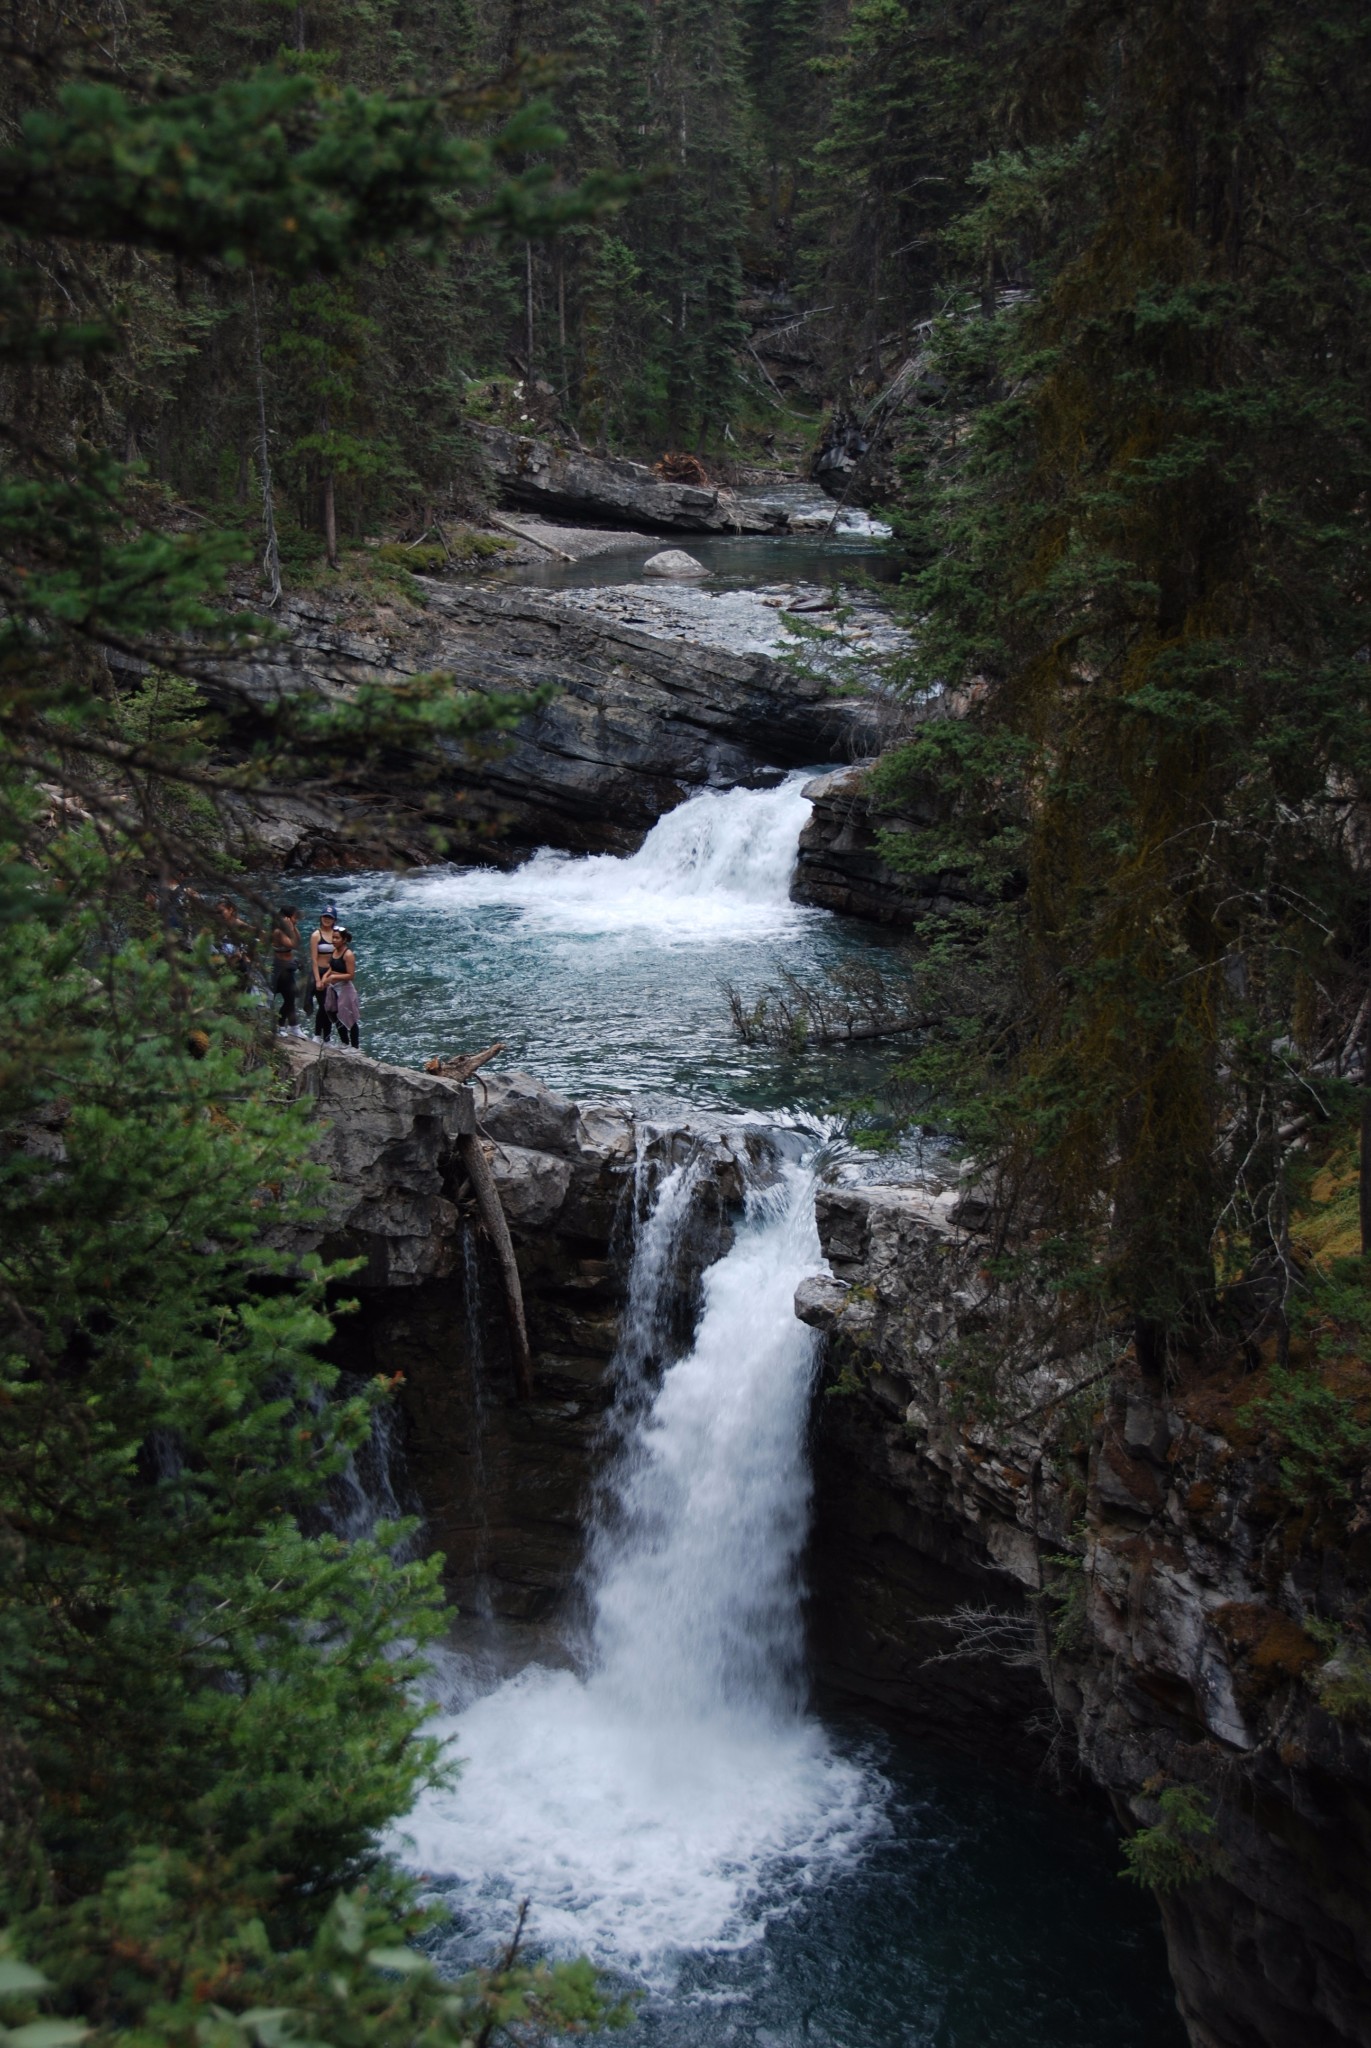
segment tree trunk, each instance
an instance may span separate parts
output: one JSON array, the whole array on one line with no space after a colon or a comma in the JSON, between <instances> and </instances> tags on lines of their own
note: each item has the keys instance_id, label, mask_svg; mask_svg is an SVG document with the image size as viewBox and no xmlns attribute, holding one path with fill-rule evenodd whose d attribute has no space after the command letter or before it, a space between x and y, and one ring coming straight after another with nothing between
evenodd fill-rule
<instances>
[{"instance_id":1,"label":"tree trunk","mask_svg":"<svg viewBox=\"0 0 1371 2048\"><path fill-rule=\"evenodd\" d=\"M525 1318L520 1277L507 1223L492 1174L477 1136L469 1134L458 1137L460 1155L475 1195L482 1222L497 1254L505 1295L516 1390L520 1399L531 1399L533 1392L532 1363Z\"/></svg>"},{"instance_id":2,"label":"tree trunk","mask_svg":"<svg viewBox=\"0 0 1371 2048\"><path fill-rule=\"evenodd\" d=\"M1362 1099L1360 1145L1359 1210L1361 1247L1363 1257L1371 1253L1371 1004L1367 1009L1362 1051Z\"/></svg>"},{"instance_id":3,"label":"tree trunk","mask_svg":"<svg viewBox=\"0 0 1371 2048\"><path fill-rule=\"evenodd\" d=\"M335 571L339 566L337 530L335 478L330 460L325 456L322 480L322 516L328 566ZM321 409L320 430L322 436L327 436L330 425L329 410L326 399Z\"/></svg>"},{"instance_id":4,"label":"tree trunk","mask_svg":"<svg viewBox=\"0 0 1371 2048\"><path fill-rule=\"evenodd\" d=\"M526 302L525 306L526 328L526 356L528 381L531 387L535 377L534 360L534 279L533 258L531 241L525 241L526 267ZM530 388L528 396L532 399L533 394Z\"/></svg>"},{"instance_id":5,"label":"tree trunk","mask_svg":"<svg viewBox=\"0 0 1371 2048\"><path fill-rule=\"evenodd\" d=\"M336 509L335 479L332 470L327 470L322 481L322 498L323 524L328 566L335 571L339 568Z\"/></svg>"},{"instance_id":6,"label":"tree trunk","mask_svg":"<svg viewBox=\"0 0 1371 2048\"><path fill-rule=\"evenodd\" d=\"M268 586L268 602L272 607L279 602L282 592L279 551L274 515L274 499L270 460L262 353L255 277L250 270L249 280L255 376L258 414L258 454L261 486L264 545L263 554L263 570Z\"/></svg>"}]
</instances>

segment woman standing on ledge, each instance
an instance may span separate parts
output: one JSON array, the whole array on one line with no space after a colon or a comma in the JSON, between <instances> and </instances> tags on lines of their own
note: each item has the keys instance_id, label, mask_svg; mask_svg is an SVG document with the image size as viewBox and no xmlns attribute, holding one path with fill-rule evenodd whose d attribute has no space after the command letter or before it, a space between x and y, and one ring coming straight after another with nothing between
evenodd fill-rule
<instances>
[{"instance_id":1,"label":"woman standing on ledge","mask_svg":"<svg viewBox=\"0 0 1371 2048\"><path fill-rule=\"evenodd\" d=\"M350 933L339 927L334 933L332 963L327 975L323 1011L323 1039L328 1040L330 1020L337 1021L341 1045L359 1050L360 1007L355 983L356 966Z\"/></svg>"},{"instance_id":2,"label":"woman standing on ledge","mask_svg":"<svg viewBox=\"0 0 1371 2048\"><path fill-rule=\"evenodd\" d=\"M332 964L336 934L336 913L332 905L320 912L318 925L309 940L310 984L310 1003L315 1012L314 1034L325 1042L329 1035L329 1020L325 1005L328 974Z\"/></svg>"}]
</instances>

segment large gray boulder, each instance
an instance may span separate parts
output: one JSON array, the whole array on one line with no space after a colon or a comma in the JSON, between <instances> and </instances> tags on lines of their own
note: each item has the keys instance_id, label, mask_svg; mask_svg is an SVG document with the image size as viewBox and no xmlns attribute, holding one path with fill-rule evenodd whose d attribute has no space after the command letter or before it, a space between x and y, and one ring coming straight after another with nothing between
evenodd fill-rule
<instances>
[{"instance_id":1,"label":"large gray boulder","mask_svg":"<svg viewBox=\"0 0 1371 2048\"><path fill-rule=\"evenodd\" d=\"M643 574L655 577L686 580L706 577L709 572L695 557L680 549L662 550L648 559L643 565Z\"/></svg>"}]
</instances>

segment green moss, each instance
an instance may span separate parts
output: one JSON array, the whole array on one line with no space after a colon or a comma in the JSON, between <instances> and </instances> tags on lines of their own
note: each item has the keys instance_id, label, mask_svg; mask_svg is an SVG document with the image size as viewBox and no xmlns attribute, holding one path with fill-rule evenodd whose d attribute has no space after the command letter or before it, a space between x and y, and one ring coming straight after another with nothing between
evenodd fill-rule
<instances>
[{"instance_id":1,"label":"green moss","mask_svg":"<svg viewBox=\"0 0 1371 2048\"><path fill-rule=\"evenodd\" d=\"M447 566L448 553L439 543L404 544L400 543L386 543L375 550L376 559L387 566L404 570L411 574L438 574Z\"/></svg>"}]
</instances>

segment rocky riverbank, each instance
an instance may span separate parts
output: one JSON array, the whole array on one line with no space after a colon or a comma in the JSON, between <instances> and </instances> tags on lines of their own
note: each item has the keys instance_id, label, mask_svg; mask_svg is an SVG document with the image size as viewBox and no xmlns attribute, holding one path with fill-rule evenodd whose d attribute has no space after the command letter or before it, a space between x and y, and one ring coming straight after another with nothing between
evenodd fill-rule
<instances>
[{"instance_id":1,"label":"rocky riverbank","mask_svg":"<svg viewBox=\"0 0 1371 2048\"><path fill-rule=\"evenodd\" d=\"M1173 1397L1142 1380L1134 1363L1049 1344L989 1276L978 1203L901 1188L821 1192L819 1232L834 1275L802 1288L796 1309L829 1337L816 1438L816 1510L811 1571L817 1667L831 1685L896 1709L907 1722L982 1753L997 1747L1073 1764L1109 1795L1124 1829L1144 1830L1155 1855L1187 1879L1160 1897L1180 2006L1197 2048L1361 2048L1371 2041L1371 1905L1363 1885L1371 1823L1370 1719L1343 1630L1369 1596L1371 1515L1363 1507L1340 1538L1322 1515L1287 1498L1275 1452L1249 1418L1262 1378L1212 1379ZM987 1396L985 1361L1013 1364L1012 1398Z\"/></svg>"}]
</instances>

